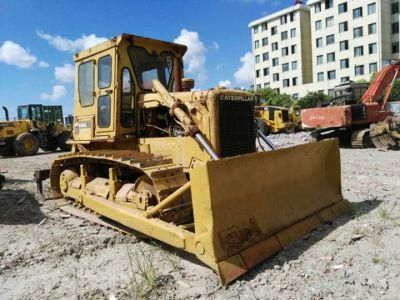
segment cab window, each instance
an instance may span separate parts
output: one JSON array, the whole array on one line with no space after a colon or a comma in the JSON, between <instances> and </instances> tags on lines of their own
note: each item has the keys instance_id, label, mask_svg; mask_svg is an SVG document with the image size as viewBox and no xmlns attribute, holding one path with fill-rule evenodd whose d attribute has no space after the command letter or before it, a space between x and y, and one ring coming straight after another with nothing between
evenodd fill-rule
<instances>
[{"instance_id":1,"label":"cab window","mask_svg":"<svg viewBox=\"0 0 400 300\"><path fill-rule=\"evenodd\" d=\"M28 107L26 106L21 106L19 107L18 108L18 120L30 119L29 118Z\"/></svg>"},{"instance_id":2,"label":"cab window","mask_svg":"<svg viewBox=\"0 0 400 300\"><path fill-rule=\"evenodd\" d=\"M140 85L142 89L150 90L152 87L152 81L155 79L159 80L167 88L172 78L173 63L174 57L172 53L168 52L164 52L160 54L149 53L146 49L141 47L135 46L130 46L128 50L131 61L134 67L134 70Z\"/></svg>"},{"instance_id":3,"label":"cab window","mask_svg":"<svg viewBox=\"0 0 400 300\"><path fill-rule=\"evenodd\" d=\"M79 98L81 106L89 106L93 104L94 98L94 61L90 61L85 63L80 64L78 70L78 86Z\"/></svg>"},{"instance_id":4,"label":"cab window","mask_svg":"<svg viewBox=\"0 0 400 300\"><path fill-rule=\"evenodd\" d=\"M109 95L103 95L105 96L100 96L98 99L98 111L97 113L98 119L97 126L101 128L106 128L110 126L111 103L111 100Z\"/></svg>"},{"instance_id":5,"label":"cab window","mask_svg":"<svg viewBox=\"0 0 400 300\"><path fill-rule=\"evenodd\" d=\"M98 85L100 89L109 87L111 83L111 65L112 63L110 54L106 56L102 57L99 60L99 65L98 72L99 70L98 79Z\"/></svg>"},{"instance_id":6,"label":"cab window","mask_svg":"<svg viewBox=\"0 0 400 300\"><path fill-rule=\"evenodd\" d=\"M125 128L130 128L134 126L134 87L132 79L130 72L128 68L124 68L122 71L122 75L121 108L121 126Z\"/></svg>"},{"instance_id":7,"label":"cab window","mask_svg":"<svg viewBox=\"0 0 400 300\"><path fill-rule=\"evenodd\" d=\"M42 116L41 107L39 106L30 106L30 110L31 120L37 121L41 121L42 120Z\"/></svg>"}]
</instances>

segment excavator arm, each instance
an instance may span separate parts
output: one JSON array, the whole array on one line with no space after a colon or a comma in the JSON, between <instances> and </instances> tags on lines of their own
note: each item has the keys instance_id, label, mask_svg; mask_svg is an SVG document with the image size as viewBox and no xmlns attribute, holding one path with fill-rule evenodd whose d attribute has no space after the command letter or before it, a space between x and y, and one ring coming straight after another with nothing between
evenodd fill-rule
<instances>
[{"instance_id":1,"label":"excavator arm","mask_svg":"<svg viewBox=\"0 0 400 300\"><path fill-rule=\"evenodd\" d=\"M371 103L377 103L379 98L384 92L386 90L385 96L381 106L381 110L384 111L388 100L390 95L393 88L394 82L396 79L400 77L400 61L396 61L396 62L387 66L380 71L375 79L361 99L364 104Z\"/></svg>"}]
</instances>

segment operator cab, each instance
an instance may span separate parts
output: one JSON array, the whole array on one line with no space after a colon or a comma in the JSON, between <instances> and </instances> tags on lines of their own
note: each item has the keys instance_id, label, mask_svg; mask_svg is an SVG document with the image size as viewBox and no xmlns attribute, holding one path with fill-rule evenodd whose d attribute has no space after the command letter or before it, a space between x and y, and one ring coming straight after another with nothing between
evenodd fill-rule
<instances>
[{"instance_id":1,"label":"operator cab","mask_svg":"<svg viewBox=\"0 0 400 300\"><path fill-rule=\"evenodd\" d=\"M18 116L18 120L24 120L39 121L43 121L43 109L42 105L26 105L22 106L18 106L17 111Z\"/></svg>"}]
</instances>

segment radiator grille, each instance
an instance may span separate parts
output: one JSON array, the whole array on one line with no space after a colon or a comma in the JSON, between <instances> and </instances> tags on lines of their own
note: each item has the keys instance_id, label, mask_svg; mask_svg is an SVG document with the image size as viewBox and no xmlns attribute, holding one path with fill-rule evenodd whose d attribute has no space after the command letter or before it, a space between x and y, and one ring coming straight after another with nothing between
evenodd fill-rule
<instances>
[{"instance_id":1,"label":"radiator grille","mask_svg":"<svg viewBox=\"0 0 400 300\"><path fill-rule=\"evenodd\" d=\"M242 101L222 100L218 100L219 128L219 153L220 157L227 157L250 153L255 151L255 136L254 113L254 101Z\"/></svg>"}]
</instances>

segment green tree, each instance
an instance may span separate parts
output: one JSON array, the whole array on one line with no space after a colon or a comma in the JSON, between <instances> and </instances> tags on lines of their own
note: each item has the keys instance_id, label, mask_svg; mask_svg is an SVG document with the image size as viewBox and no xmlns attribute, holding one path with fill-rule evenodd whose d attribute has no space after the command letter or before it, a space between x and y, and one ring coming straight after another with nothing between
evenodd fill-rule
<instances>
[{"instance_id":1,"label":"green tree","mask_svg":"<svg viewBox=\"0 0 400 300\"><path fill-rule=\"evenodd\" d=\"M302 109L309 108L317 107L321 106L322 103L329 101L330 97L322 93L315 92L311 92L304 96L303 98L299 99L297 103Z\"/></svg>"},{"instance_id":2,"label":"green tree","mask_svg":"<svg viewBox=\"0 0 400 300\"><path fill-rule=\"evenodd\" d=\"M276 93L273 89L269 88L265 88L257 91L254 91L253 93L260 96L261 100L261 105L270 105L275 106L290 107L293 105L294 101L289 95L285 94L280 94Z\"/></svg>"}]
</instances>

